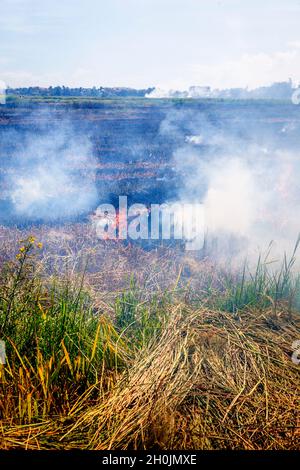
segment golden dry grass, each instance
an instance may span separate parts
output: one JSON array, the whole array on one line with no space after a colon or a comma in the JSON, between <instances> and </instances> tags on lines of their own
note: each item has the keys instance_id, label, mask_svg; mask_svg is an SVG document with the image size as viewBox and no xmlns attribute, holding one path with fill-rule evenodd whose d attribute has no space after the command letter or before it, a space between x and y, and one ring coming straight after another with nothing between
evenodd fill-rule
<instances>
[{"instance_id":1,"label":"golden dry grass","mask_svg":"<svg viewBox=\"0 0 300 470\"><path fill-rule=\"evenodd\" d=\"M110 387L104 391L97 385L77 401L64 419L48 419L30 426L19 426L2 422L2 448L20 447L32 449L45 448L140 449L300 449L300 368L291 361L291 345L299 336L300 321L297 315L291 319L285 315L284 307L275 317L273 310L259 311L246 311L237 317L223 312L216 312L203 308L194 311L184 304L170 307L169 319L158 338L154 338L146 348L138 353L125 371L114 375Z\"/></svg>"},{"instance_id":2,"label":"golden dry grass","mask_svg":"<svg viewBox=\"0 0 300 470\"><path fill-rule=\"evenodd\" d=\"M277 277L269 276L260 268L258 276L240 284L236 282L235 273L224 276L207 260L195 260L186 254L165 249L147 252L138 247L124 247L119 244L97 244L91 239L85 243L87 234L78 226L75 233L59 241L49 232L36 234L48 248L38 252L33 270L30 263L23 273L17 276L19 259L0 282L0 309L14 315L10 326L11 336L5 337L11 351L7 364L0 367L0 449L7 449L200 449L300 449L300 368L291 359L293 341L300 339L300 315L293 306L299 291L299 282L287 268ZM21 232L12 229L10 237L3 228L0 255L13 257ZM138 289L130 285L130 279L134 273ZM85 270L86 257L91 257L92 264ZM82 292L83 300L79 302L78 292ZM47 341L50 334L53 342Z\"/></svg>"}]
</instances>

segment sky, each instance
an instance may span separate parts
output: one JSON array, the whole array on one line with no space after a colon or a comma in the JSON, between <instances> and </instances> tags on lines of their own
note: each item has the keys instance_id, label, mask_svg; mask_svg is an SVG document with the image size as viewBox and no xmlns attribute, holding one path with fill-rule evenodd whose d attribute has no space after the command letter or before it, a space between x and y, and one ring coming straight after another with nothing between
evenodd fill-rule
<instances>
[{"instance_id":1,"label":"sky","mask_svg":"<svg viewBox=\"0 0 300 470\"><path fill-rule=\"evenodd\" d=\"M210 86L214 88L245 87L253 88L290 78L297 83L300 79L300 0L42 0L0 0L0 80L10 87L63 85L75 87L124 86L142 88L154 86L166 89L184 89L195 85Z\"/></svg>"}]
</instances>

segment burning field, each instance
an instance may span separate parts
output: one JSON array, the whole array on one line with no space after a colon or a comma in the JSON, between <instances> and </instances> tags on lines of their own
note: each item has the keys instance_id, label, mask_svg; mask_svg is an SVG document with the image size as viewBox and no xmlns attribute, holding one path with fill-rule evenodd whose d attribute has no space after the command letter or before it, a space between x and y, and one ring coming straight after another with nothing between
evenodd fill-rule
<instances>
[{"instance_id":1,"label":"burning field","mask_svg":"<svg viewBox=\"0 0 300 470\"><path fill-rule=\"evenodd\" d=\"M126 104L126 100L117 104L41 106L33 111L21 105L1 107L0 124L1 141L0 298L0 449L191 449L300 449L300 280L298 264L299 227L297 217L299 164L297 157L300 120L298 108L286 105L216 102L160 101L156 103L144 100ZM203 203L207 215L203 248L194 251L186 250L186 240L100 239L91 220L100 203L114 204L120 195L127 195L129 203L144 203L149 217L148 204L172 202Z\"/></svg>"}]
</instances>

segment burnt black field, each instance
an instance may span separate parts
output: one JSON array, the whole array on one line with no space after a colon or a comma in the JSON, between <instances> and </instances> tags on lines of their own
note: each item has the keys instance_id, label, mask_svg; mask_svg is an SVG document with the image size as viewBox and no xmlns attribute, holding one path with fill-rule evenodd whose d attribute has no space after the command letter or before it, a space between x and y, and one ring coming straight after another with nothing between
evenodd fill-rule
<instances>
[{"instance_id":1,"label":"burnt black field","mask_svg":"<svg viewBox=\"0 0 300 470\"><path fill-rule=\"evenodd\" d=\"M300 145L300 107L290 103L271 101L173 100L153 100L140 99L95 100L59 100L53 101L39 100L33 101L9 100L7 104L0 106L0 203L2 223L27 223L17 216L7 195L8 189L5 174L14 175L17 154L22 166L22 147L24 143L37 138L45 139L54 129L58 129L68 123L69 139L80 138L88 139L90 143L89 150L96 162L93 177L97 190L97 202L90 210L94 209L99 203L110 202L116 205L119 195L128 195L129 203L138 202L146 204L163 202L177 199L186 176L174 161L174 155L178 148L185 148L197 153L197 158L206 160L224 152L223 143L230 141L230 148L238 147L240 151L252 144L270 148L296 150ZM195 146L187 142L188 137L200 133L205 137L204 141ZM84 211L75 217L83 220L89 211ZM78 168L79 175L86 168ZM223 139L216 140L215 136L222 136Z\"/></svg>"}]
</instances>

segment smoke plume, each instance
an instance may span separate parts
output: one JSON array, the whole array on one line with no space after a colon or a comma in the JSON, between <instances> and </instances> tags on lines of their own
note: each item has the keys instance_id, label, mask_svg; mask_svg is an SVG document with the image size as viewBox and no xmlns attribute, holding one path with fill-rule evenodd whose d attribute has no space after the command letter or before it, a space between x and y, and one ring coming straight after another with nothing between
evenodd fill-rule
<instances>
[{"instance_id":1,"label":"smoke plume","mask_svg":"<svg viewBox=\"0 0 300 470\"><path fill-rule=\"evenodd\" d=\"M214 245L213 254L221 257L236 256L250 257L268 249L270 242L274 243L273 254L281 254L285 251L290 252L293 248L300 230L300 164L295 137L299 130L299 124L296 120L288 125L284 124L270 126L264 112L255 111L254 120L249 122L232 110L230 119L214 115L210 112L198 109L190 111L171 111L160 126L162 135L173 135L179 144L173 155L174 167L180 180L179 200L204 203L206 229L208 236L208 242Z\"/></svg>"},{"instance_id":2,"label":"smoke plume","mask_svg":"<svg viewBox=\"0 0 300 470\"><path fill-rule=\"evenodd\" d=\"M5 200L9 216L22 221L34 221L38 220L47 221L70 218L86 213L97 203L97 193L95 183L95 164L89 139L78 135L70 123L66 121L54 122L44 111L43 115L33 117L34 122L41 122L45 123L34 133L14 132L5 137L13 140L14 151L5 165L6 169L2 183L3 190L0 199Z\"/></svg>"}]
</instances>

